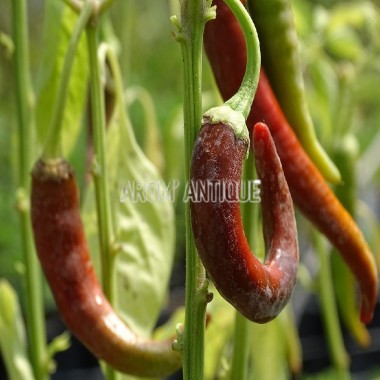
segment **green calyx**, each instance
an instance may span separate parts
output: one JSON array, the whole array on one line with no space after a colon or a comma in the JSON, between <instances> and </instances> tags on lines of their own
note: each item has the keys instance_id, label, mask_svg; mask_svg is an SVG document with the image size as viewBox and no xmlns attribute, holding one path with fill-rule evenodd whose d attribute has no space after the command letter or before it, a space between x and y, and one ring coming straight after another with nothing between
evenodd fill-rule
<instances>
[{"instance_id":1,"label":"green calyx","mask_svg":"<svg viewBox=\"0 0 380 380\"><path fill-rule=\"evenodd\" d=\"M243 140L249 148L250 139L249 141L249 135L244 115L241 112L233 110L230 106L224 104L224 105L212 108L205 112L202 120L202 124L218 124L220 123L231 127L234 132L236 138Z\"/></svg>"}]
</instances>

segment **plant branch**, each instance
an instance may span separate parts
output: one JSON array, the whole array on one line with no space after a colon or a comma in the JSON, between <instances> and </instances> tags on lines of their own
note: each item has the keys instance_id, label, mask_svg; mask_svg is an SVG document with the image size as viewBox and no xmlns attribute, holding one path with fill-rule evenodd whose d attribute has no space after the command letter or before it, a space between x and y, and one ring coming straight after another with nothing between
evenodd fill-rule
<instances>
[{"instance_id":1,"label":"plant branch","mask_svg":"<svg viewBox=\"0 0 380 380\"><path fill-rule=\"evenodd\" d=\"M32 156L31 152L34 123L34 96L30 76L29 66L27 20L27 8L25 0L13 0L12 12L13 36L15 46L14 63L14 76L16 92L16 107L18 120L18 132L19 142L18 146L19 166L19 186L16 197L18 213L20 217L22 250L24 255L25 274L26 313L29 348L35 379L47 380L48 364L48 358L46 344L46 336L44 320L44 310L42 290L42 278L35 252L30 221L30 209L29 202L30 180L29 174Z\"/></svg>"},{"instance_id":2,"label":"plant branch","mask_svg":"<svg viewBox=\"0 0 380 380\"><path fill-rule=\"evenodd\" d=\"M181 22L174 16L172 21L178 29L176 37L181 44L184 70L184 124L185 146L185 178L189 179L191 157L196 135L201 125L202 112L201 93L202 67L202 41L205 24L212 16L210 8L210 1L202 0L181 0ZM207 301L207 290L208 286L204 270L196 251L192 232L189 203L185 207L186 229L186 292L185 329L183 335L183 375L185 380L196 379L203 380L205 314Z\"/></svg>"}]
</instances>

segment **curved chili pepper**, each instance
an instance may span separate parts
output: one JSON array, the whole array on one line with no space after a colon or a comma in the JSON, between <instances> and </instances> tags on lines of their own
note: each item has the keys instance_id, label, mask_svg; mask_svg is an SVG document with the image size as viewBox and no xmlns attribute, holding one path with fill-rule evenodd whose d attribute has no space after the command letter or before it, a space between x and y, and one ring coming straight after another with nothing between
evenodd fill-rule
<instances>
[{"instance_id":1,"label":"curved chili pepper","mask_svg":"<svg viewBox=\"0 0 380 380\"><path fill-rule=\"evenodd\" d=\"M252 254L245 236L240 211L239 200L242 165L247 153L248 145L246 141L238 137L229 125L221 122L213 124L206 118L194 146L190 174L193 191L190 205L193 231L198 252L206 269L221 295L246 317L255 322L264 323L276 317L289 300L296 282L298 265L298 241L292 201L275 147L267 127L260 123L255 126L253 133L253 140L257 169L262 185L262 207L265 245L267 252L266 260L264 265ZM227 196L212 200L203 198L200 188L211 183L220 186L228 192Z\"/></svg>"},{"instance_id":2,"label":"curved chili pepper","mask_svg":"<svg viewBox=\"0 0 380 380\"><path fill-rule=\"evenodd\" d=\"M360 286L361 294L361 319L365 324L371 321L376 302L378 280L376 267L373 257L363 236L357 225L338 200L302 147L284 115L271 88L263 69L251 111L246 124L250 129L258 122L265 122L270 130L277 149L291 194L294 202L305 215L330 241L340 253L353 272ZM214 73L215 78L223 98L227 99L233 95L239 87L245 71L246 60L245 41L240 26L236 21L233 15L221 0L213 0L217 7L217 18L206 24L204 40L206 51Z\"/></svg>"},{"instance_id":3,"label":"curved chili pepper","mask_svg":"<svg viewBox=\"0 0 380 380\"><path fill-rule=\"evenodd\" d=\"M156 342L139 338L118 317L105 297L98 282L94 268L91 262L79 209L78 191L73 172L66 160L38 161L32 172L31 214L36 248L44 272L63 320L76 337L98 358L105 361L119 371L139 376L163 376L181 368L181 356L172 350L172 341Z\"/></svg>"}]
</instances>

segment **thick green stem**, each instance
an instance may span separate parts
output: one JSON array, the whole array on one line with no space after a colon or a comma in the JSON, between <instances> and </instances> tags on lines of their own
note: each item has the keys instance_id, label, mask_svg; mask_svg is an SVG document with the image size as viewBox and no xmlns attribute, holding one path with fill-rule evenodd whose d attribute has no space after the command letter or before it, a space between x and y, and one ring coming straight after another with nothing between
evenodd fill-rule
<instances>
[{"instance_id":1,"label":"thick green stem","mask_svg":"<svg viewBox=\"0 0 380 380\"><path fill-rule=\"evenodd\" d=\"M336 370L338 379L349 379L349 361L347 353L345 349L341 330L334 293L329 254L320 235L316 231L313 234L314 245L319 256L320 269L319 270L318 286L323 318L326 330L331 359Z\"/></svg>"},{"instance_id":2,"label":"thick green stem","mask_svg":"<svg viewBox=\"0 0 380 380\"><path fill-rule=\"evenodd\" d=\"M181 0L181 24L177 19L171 18L178 28L177 39L181 44L184 67L184 124L185 146L185 178L189 179L191 157L196 135L201 125L202 112L201 95L202 65L202 41L205 24L210 17L209 1L203 0ZM204 346L204 336L205 316L207 300L207 282L204 269L196 252L192 231L189 205L187 202L185 211L186 225L186 293L185 326L183 338L183 376L185 380L196 379L203 380Z\"/></svg>"},{"instance_id":3,"label":"thick green stem","mask_svg":"<svg viewBox=\"0 0 380 380\"><path fill-rule=\"evenodd\" d=\"M91 2L86 2L82 10L71 37L69 45L66 53L60 80L58 94L54 107L52 119L49 128L47 139L44 147L43 158L45 159L61 157L62 155L62 137L61 139L64 112L69 89L70 79L71 72L76 54L78 45L83 31L87 25L93 11L93 6Z\"/></svg>"},{"instance_id":4,"label":"thick green stem","mask_svg":"<svg viewBox=\"0 0 380 380\"><path fill-rule=\"evenodd\" d=\"M30 181L29 174L31 163L32 132L34 125L34 96L30 79L28 46L27 17L26 0L14 0L12 10L13 37L15 46L14 65L16 96L16 106L18 121L18 131L19 143L18 147L19 163L19 188L17 192L17 206L20 217L22 250L24 255L25 271L26 317L28 322L27 327L30 354L35 378L43 380L47 378L47 361L46 336L44 320L44 307L43 303L41 275L38 262L35 254L30 220L29 199Z\"/></svg>"},{"instance_id":5,"label":"thick green stem","mask_svg":"<svg viewBox=\"0 0 380 380\"><path fill-rule=\"evenodd\" d=\"M240 0L224 0L234 14L242 28L246 42L247 58L246 71L241 85L237 93L227 101L224 103L230 106L233 110L241 112L245 119L248 117L257 88L259 80L261 60L259 40L255 27L250 16Z\"/></svg>"},{"instance_id":6,"label":"thick green stem","mask_svg":"<svg viewBox=\"0 0 380 380\"><path fill-rule=\"evenodd\" d=\"M87 27L87 36L88 50L90 69L90 80L93 124L94 132L94 176L97 210L98 220L99 240L101 252L101 271L103 290L111 305L113 300L113 277L114 255L113 245L114 241L112 220L111 215L111 207L109 185L107 178L105 147L106 141L105 114L104 98L101 81L100 70L98 59L98 30L96 24L89 24ZM116 379L116 373L111 367L106 366L105 372L108 380Z\"/></svg>"}]
</instances>

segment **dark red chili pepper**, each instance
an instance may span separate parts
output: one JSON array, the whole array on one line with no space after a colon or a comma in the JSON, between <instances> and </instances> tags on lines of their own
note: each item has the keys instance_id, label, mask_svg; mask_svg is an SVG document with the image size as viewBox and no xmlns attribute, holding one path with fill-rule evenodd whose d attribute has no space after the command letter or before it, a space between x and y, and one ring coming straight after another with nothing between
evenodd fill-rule
<instances>
[{"instance_id":1,"label":"dark red chili pepper","mask_svg":"<svg viewBox=\"0 0 380 380\"><path fill-rule=\"evenodd\" d=\"M338 250L355 275L361 289L361 320L367 324L371 321L377 297L377 269L372 255L358 227L327 185L320 173L303 149L285 117L274 95L264 72L262 70L257 91L247 123L248 128L252 128L256 123L261 121L267 124L271 132L279 156L281 160L286 179L294 202L306 216L330 241ZM217 7L217 18L207 23L204 36L205 48L223 99L229 99L239 87L245 71L246 59L246 51L244 38L240 26L236 21L233 15L221 0L213 0Z\"/></svg>"},{"instance_id":2,"label":"dark red chili pepper","mask_svg":"<svg viewBox=\"0 0 380 380\"><path fill-rule=\"evenodd\" d=\"M261 323L267 322L277 316L289 300L296 282L298 263L298 241L292 201L275 147L267 127L259 122L253 130L253 141L258 174L261 180L261 196L265 245L268 252L264 266L252 253L244 233L239 204L240 185L243 161L246 156L248 145L244 139L239 138L228 124L221 123L211 124L207 118L197 138L194 148L190 173L192 190L191 203L192 227L198 252L206 269L219 292L238 310L250 320ZM213 188L223 189L219 194L221 198L204 198L205 193L199 190L206 185L210 191L210 183Z\"/></svg>"},{"instance_id":3,"label":"dark red chili pepper","mask_svg":"<svg viewBox=\"0 0 380 380\"><path fill-rule=\"evenodd\" d=\"M172 350L172 341L164 341L158 342L141 339L130 330L115 313L100 288L90 257L79 210L78 191L73 172L66 160L38 161L33 170L32 178L31 213L36 248L43 270L53 294L59 311L69 329L98 358L104 360L117 370L139 376L163 376L172 372L181 367L181 356Z\"/></svg>"}]
</instances>

